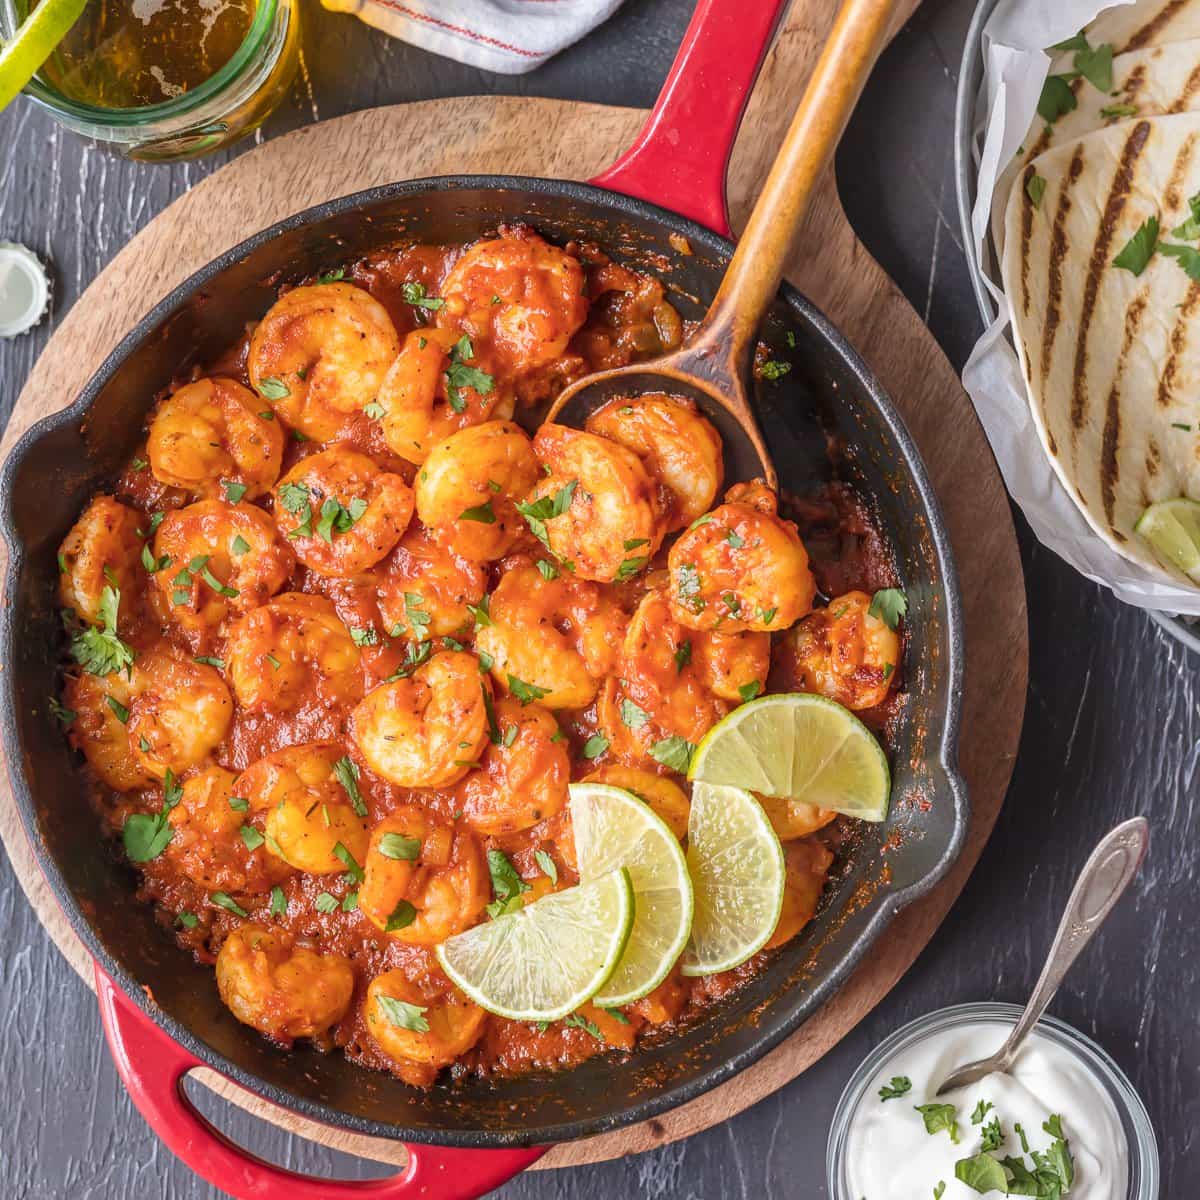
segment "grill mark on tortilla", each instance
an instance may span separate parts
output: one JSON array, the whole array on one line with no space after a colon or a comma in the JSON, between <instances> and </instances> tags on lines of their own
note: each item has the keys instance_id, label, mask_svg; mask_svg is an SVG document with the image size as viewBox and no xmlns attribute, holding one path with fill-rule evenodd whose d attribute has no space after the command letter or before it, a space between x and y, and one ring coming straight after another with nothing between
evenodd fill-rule
<instances>
[{"instance_id":1,"label":"grill mark on tortilla","mask_svg":"<svg viewBox=\"0 0 1200 1200\"><path fill-rule=\"evenodd\" d=\"M1087 343L1102 275L1109 268L1112 238L1131 190L1136 162L1148 141L1151 127L1147 120L1137 122L1125 141L1104 208L1099 228L1093 245L1084 286L1075 354L1071 406L1071 425L1077 431L1084 425L1088 399L1086 381L1087 361Z\"/></svg>"},{"instance_id":2,"label":"grill mark on tortilla","mask_svg":"<svg viewBox=\"0 0 1200 1200\"><path fill-rule=\"evenodd\" d=\"M1118 453L1121 430L1120 410L1121 386L1129 353L1139 332L1142 318L1148 303L1148 289L1143 289L1134 298L1126 312L1122 345L1106 404L1106 411L1102 442L1100 469L1100 481L1103 511L1111 533L1124 540L1114 526L1115 492L1119 477Z\"/></svg>"},{"instance_id":3,"label":"grill mark on tortilla","mask_svg":"<svg viewBox=\"0 0 1200 1200\"><path fill-rule=\"evenodd\" d=\"M1146 71L1145 64L1138 64L1127 78L1121 90L1123 101L1130 104L1137 99L1142 87L1146 80ZM1108 119L1111 123L1122 118L1113 117Z\"/></svg>"},{"instance_id":4,"label":"grill mark on tortilla","mask_svg":"<svg viewBox=\"0 0 1200 1200\"><path fill-rule=\"evenodd\" d=\"M1153 478L1158 474L1159 465L1161 458L1161 453L1157 444L1153 439L1149 439L1145 460L1145 470L1148 477Z\"/></svg>"},{"instance_id":5,"label":"grill mark on tortilla","mask_svg":"<svg viewBox=\"0 0 1200 1200\"><path fill-rule=\"evenodd\" d=\"M1023 315L1028 316L1030 304L1029 281L1029 256L1028 251L1032 235L1034 208L1032 198L1029 193L1029 184L1036 175L1036 169L1030 165L1025 171L1022 184L1024 197L1021 218L1021 286Z\"/></svg>"},{"instance_id":6,"label":"grill mark on tortilla","mask_svg":"<svg viewBox=\"0 0 1200 1200\"><path fill-rule=\"evenodd\" d=\"M1186 138L1177 155L1164 194L1164 203L1169 210L1182 207L1182 186L1190 164L1191 157L1195 147L1197 134L1193 133Z\"/></svg>"},{"instance_id":7,"label":"grill mark on tortilla","mask_svg":"<svg viewBox=\"0 0 1200 1200\"><path fill-rule=\"evenodd\" d=\"M1142 48L1167 26L1192 0L1171 0L1140 29L1136 31L1122 49L1121 53Z\"/></svg>"},{"instance_id":8,"label":"grill mark on tortilla","mask_svg":"<svg viewBox=\"0 0 1200 1200\"><path fill-rule=\"evenodd\" d=\"M1049 374L1050 362L1061 316L1062 266L1068 248L1064 232L1065 222L1072 208L1071 189L1081 176L1083 168L1082 141L1076 147L1069 167L1068 178L1061 188L1050 237L1050 252L1047 275L1047 314L1043 332L1040 363L1041 378L1044 383ZM1023 273L1027 265L1023 260Z\"/></svg>"},{"instance_id":9,"label":"grill mark on tortilla","mask_svg":"<svg viewBox=\"0 0 1200 1200\"><path fill-rule=\"evenodd\" d=\"M1188 324L1200 301L1200 285L1194 281L1190 283L1184 300L1177 310L1178 314L1169 338L1169 353L1159 380L1156 398L1159 407L1167 407L1170 402L1179 362L1186 345Z\"/></svg>"},{"instance_id":10,"label":"grill mark on tortilla","mask_svg":"<svg viewBox=\"0 0 1200 1200\"><path fill-rule=\"evenodd\" d=\"M1185 82L1182 90L1170 107L1166 110L1168 114L1180 113L1186 110L1192 97L1200 87L1200 63L1193 68Z\"/></svg>"}]
</instances>

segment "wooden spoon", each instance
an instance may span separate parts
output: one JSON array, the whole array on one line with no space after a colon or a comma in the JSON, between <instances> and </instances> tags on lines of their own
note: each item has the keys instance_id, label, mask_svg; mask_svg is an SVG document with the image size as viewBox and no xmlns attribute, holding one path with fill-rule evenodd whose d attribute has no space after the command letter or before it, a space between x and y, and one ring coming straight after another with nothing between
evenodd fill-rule
<instances>
[{"instance_id":1,"label":"wooden spoon","mask_svg":"<svg viewBox=\"0 0 1200 1200\"><path fill-rule=\"evenodd\" d=\"M725 442L728 478L740 481L761 476L774 489L778 478L747 396L747 379L758 327L780 284L786 260L819 177L838 142L884 40L897 0L845 0L833 29L712 304L695 333L678 349L657 359L586 375L562 390L546 419L566 425L582 426L590 414L611 398L661 392L689 397L714 421Z\"/></svg>"}]
</instances>

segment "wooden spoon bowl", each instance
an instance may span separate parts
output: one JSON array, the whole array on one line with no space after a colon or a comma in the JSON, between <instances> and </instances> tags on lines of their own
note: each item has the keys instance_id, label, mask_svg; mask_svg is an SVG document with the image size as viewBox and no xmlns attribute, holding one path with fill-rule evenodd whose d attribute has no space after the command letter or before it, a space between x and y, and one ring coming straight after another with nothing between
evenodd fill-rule
<instances>
[{"instance_id":1,"label":"wooden spoon bowl","mask_svg":"<svg viewBox=\"0 0 1200 1200\"><path fill-rule=\"evenodd\" d=\"M651 361L587 375L562 390L546 420L581 428L591 413L614 397L660 392L691 399L713 422L725 443L726 479L732 483L760 477L777 489L777 474L748 397L747 382L758 327L779 287L785 264L814 188L843 131L886 36L899 0L845 0L711 307L695 332L676 352Z\"/></svg>"}]
</instances>

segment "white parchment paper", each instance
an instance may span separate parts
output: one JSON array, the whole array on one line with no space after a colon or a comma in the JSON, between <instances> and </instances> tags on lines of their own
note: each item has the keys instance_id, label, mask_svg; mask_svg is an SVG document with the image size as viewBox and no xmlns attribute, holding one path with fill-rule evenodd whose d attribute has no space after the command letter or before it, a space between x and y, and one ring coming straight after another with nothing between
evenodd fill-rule
<instances>
[{"instance_id":1,"label":"white parchment paper","mask_svg":"<svg viewBox=\"0 0 1200 1200\"><path fill-rule=\"evenodd\" d=\"M1016 353L1006 335L1010 320L1007 300L995 279L988 282L1001 315L978 341L963 372L963 384L972 398L1008 488L1039 540L1085 576L1111 589L1123 601L1143 607L1200 616L1200 590L1178 585L1123 557L1089 525L1054 472L1033 421ZM1133 0L1055 0L1000 0L983 33L984 74L979 105L982 147L979 153L977 198L972 216L972 252L984 263L997 176L1020 148L1033 119L1051 58L1042 49L1072 37L1102 10L1118 7Z\"/></svg>"}]
</instances>

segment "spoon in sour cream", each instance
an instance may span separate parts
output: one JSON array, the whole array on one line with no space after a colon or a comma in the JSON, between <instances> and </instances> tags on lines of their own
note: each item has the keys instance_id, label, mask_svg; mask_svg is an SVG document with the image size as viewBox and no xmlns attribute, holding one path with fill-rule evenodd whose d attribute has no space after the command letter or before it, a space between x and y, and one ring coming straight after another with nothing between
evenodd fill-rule
<instances>
[{"instance_id":1,"label":"spoon in sour cream","mask_svg":"<svg viewBox=\"0 0 1200 1200\"><path fill-rule=\"evenodd\" d=\"M1043 969L1027 1005L1004 1044L991 1056L962 1065L949 1074L937 1090L937 1096L968 1086L993 1073L1008 1074L1021 1046L1044 1012L1073 963L1100 927L1138 872L1148 848L1149 826L1144 817L1137 817L1120 824L1104 837L1089 857L1072 891Z\"/></svg>"}]
</instances>

